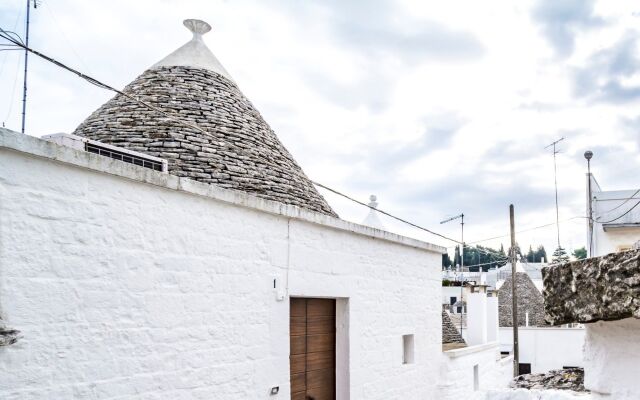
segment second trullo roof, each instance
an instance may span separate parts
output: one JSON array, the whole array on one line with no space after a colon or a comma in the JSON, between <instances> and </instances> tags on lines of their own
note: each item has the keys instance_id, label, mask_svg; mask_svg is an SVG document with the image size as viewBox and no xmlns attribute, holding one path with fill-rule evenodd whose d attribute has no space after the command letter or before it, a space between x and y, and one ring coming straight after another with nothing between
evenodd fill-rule
<instances>
[{"instance_id":1,"label":"second trullo roof","mask_svg":"<svg viewBox=\"0 0 640 400\"><path fill-rule=\"evenodd\" d=\"M193 39L147 70L125 88L124 92L204 130L204 132L180 123L122 95L117 95L102 106L77 127L74 133L81 136L163 158L169 160L169 173L231 189L240 190L268 199L335 216L334 212L249 100L244 96L227 71L203 42L201 36L212 28L206 23L198 20L187 20L183 23L193 32Z\"/></svg>"}]
</instances>

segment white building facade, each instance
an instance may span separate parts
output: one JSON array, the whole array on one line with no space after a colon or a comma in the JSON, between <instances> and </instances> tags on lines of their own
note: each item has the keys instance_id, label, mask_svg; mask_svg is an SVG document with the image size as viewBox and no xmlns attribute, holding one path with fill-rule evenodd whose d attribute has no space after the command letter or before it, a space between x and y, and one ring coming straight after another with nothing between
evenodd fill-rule
<instances>
[{"instance_id":1,"label":"white building facade","mask_svg":"<svg viewBox=\"0 0 640 400\"><path fill-rule=\"evenodd\" d=\"M632 249L634 245L640 241L640 196L640 190L624 190L608 191L602 190L595 178L591 174L589 183L589 175L587 181L587 216L589 212L589 190L591 190L591 210L593 221L592 225L587 222L587 250L591 250L590 256L599 256Z\"/></svg>"},{"instance_id":2,"label":"white building facade","mask_svg":"<svg viewBox=\"0 0 640 400\"><path fill-rule=\"evenodd\" d=\"M0 132L0 298L4 323L22 332L17 343L0 349L0 399L138 399L143 398L290 399L290 299L295 297L335 299L335 387L337 399L434 399L437 381L427 377L439 375L441 351L440 265L442 248L317 213L155 171L4 130Z\"/></svg>"}]
</instances>

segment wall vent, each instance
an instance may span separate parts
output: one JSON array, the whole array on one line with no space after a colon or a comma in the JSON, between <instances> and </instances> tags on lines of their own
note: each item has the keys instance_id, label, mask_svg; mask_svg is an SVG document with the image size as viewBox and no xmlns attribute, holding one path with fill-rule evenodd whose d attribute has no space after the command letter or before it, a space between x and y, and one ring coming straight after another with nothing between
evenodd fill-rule
<instances>
[{"instance_id":1,"label":"wall vent","mask_svg":"<svg viewBox=\"0 0 640 400\"><path fill-rule=\"evenodd\" d=\"M42 139L56 143L65 146L114 159L165 173L168 171L168 164L167 160L119 147L96 141L75 135L63 133L44 135Z\"/></svg>"}]
</instances>

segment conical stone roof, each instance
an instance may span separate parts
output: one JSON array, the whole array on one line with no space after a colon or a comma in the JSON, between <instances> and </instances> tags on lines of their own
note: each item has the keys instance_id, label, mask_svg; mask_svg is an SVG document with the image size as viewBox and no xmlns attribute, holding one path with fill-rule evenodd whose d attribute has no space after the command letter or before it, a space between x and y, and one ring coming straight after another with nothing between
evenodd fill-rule
<instances>
[{"instance_id":1,"label":"conical stone roof","mask_svg":"<svg viewBox=\"0 0 640 400\"><path fill-rule=\"evenodd\" d=\"M529 313L529 326L545 326L547 325L544 319L544 301L542 295L530 278L526 272L516 272L516 294L518 314L518 326L526 326L526 314ZM512 281L510 275L505 281L498 291L499 315L499 326L504 327L509 327L513 326L512 301Z\"/></svg>"},{"instance_id":2,"label":"conical stone roof","mask_svg":"<svg viewBox=\"0 0 640 400\"><path fill-rule=\"evenodd\" d=\"M202 35L211 29L207 23L197 20L186 20L185 24L193 33L193 39L147 70L124 89L125 93L154 106L172 116L166 116L122 95L117 95L98 109L76 128L74 134L166 159L169 163L169 173L228 188L242 191L271 200L334 216L336 215L249 100L244 96L225 69L202 41ZM201 128L204 132L179 122L175 118Z\"/></svg>"},{"instance_id":3,"label":"conical stone roof","mask_svg":"<svg viewBox=\"0 0 640 400\"><path fill-rule=\"evenodd\" d=\"M448 313L444 309L442 312L442 344L448 344L453 343L466 344L460 333L451 320Z\"/></svg>"}]
</instances>

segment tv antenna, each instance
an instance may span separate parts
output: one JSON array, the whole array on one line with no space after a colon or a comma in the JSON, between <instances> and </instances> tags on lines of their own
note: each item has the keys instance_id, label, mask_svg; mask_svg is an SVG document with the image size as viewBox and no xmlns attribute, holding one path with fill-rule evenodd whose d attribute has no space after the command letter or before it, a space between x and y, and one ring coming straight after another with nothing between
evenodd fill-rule
<instances>
[{"instance_id":1,"label":"tv antenna","mask_svg":"<svg viewBox=\"0 0 640 400\"><path fill-rule=\"evenodd\" d=\"M565 139L562 137L555 141L544 148L545 149L552 147L553 149L554 173L555 197L556 216L557 238L558 248L560 248L560 241L559 222L558 199L557 176L556 156L560 151L556 149L557 144Z\"/></svg>"}]
</instances>

